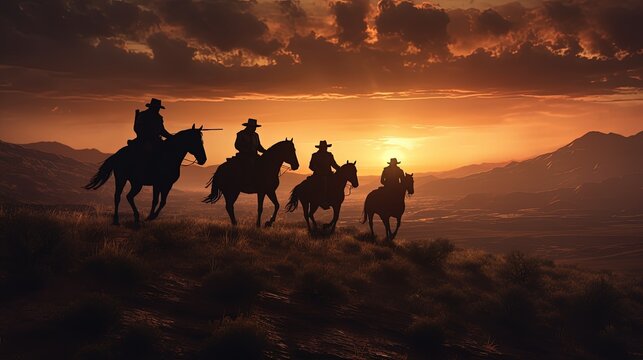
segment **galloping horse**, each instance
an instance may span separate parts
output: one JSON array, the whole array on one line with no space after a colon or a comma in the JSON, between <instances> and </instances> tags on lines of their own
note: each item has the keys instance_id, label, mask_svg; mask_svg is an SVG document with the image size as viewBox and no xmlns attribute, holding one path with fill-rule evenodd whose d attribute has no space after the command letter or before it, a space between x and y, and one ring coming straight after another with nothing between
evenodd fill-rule
<instances>
[{"instance_id":1,"label":"galloping horse","mask_svg":"<svg viewBox=\"0 0 643 360\"><path fill-rule=\"evenodd\" d=\"M143 186L153 186L153 196L152 207L147 220L152 220L158 217L159 213L166 203L167 197L173 185L180 176L180 165L187 153L192 154L199 165L203 165L207 160L202 139L202 127L195 128L194 123L191 129L182 130L161 144L159 153L153 161L154 172L150 174L145 171L146 167L136 155L130 147L124 147L104 161L98 171L84 189L99 189L108 179L113 171L115 179L114 208L113 224L118 225L119 221L118 210L122 192L127 180L132 185L126 197L133 210L135 224L139 224L139 213L134 201L135 196L140 192ZM160 204L158 202L160 194Z\"/></svg>"},{"instance_id":2,"label":"galloping horse","mask_svg":"<svg viewBox=\"0 0 643 360\"><path fill-rule=\"evenodd\" d=\"M350 182L353 187L359 187L357 175L356 162L351 163L347 161L336 173L330 176L327 186L326 199L322 198L324 192L314 186L316 183L309 178L304 180L293 189L288 203L285 208L289 212L295 211L300 201L303 209L303 214L307 224L310 233L317 229L317 224L314 218L314 214L320 205L324 209L333 208L333 217L330 223L324 225L324 229L330 227L331 234L335 229L339 217L341 206L345 198L344 191L347 182ZM314 226L311 228L310 220Z\"/></svg>"},{"instance_id":3,"label":"galloping horse","mask_svg":"<svg viewBox=\"0 0 643 360\"><path fill-rule=\"evenodd\" d=\"M397 233L401 223L401 219L405 209L404 199L407 192L411 196L414 192L414 185L413 174L406 174L401 184L398 184L389 190L383 187L374 190L369 193L365 200L362 224L368 219L371 232L371 236L375 236L373 228L373 217L376 212L383 221L386 231L386 241L392 242ZM390 217L395 217L397 221L396 229L391 233Z\"/></svg>"},{"instance_id":4,"label":"galloping horse","mask_svg":"<svg viewBox=\"0 0 643 360\"><path fill-rule=\"evenodd\" d=\"M260 228L264 199L267 195L274 205L274 211L269 221L264 224L267 228L274 223L280 206L276 194L276 190L279 184L279 174L281 167L284 162L290 165L293 170L297 170L299 166L293 139L289 140L285 140L277 143L268 149L257 159L251 182L245 182L240 173L238 164L227 162L218 167L207 186L211 186L211 194L204 199L204 203L216 203L223 194L226 204L226 209L233 225L238 224L234 212L234 204L241 192L251 194L256 192L258 201L258 214L256 226Z\"/></svg>"}]
</instances>

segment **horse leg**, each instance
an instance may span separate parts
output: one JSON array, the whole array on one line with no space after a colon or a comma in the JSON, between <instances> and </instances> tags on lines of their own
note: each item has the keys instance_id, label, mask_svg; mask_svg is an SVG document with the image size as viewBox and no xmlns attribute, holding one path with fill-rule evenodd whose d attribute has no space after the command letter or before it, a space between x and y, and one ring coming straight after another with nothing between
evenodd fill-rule
<instances>
[{"instance_id":1,"label":"horse leg","mask_svg":"<svg viewBox=\"0 0 643 360\"><path fill-rule=\"evenodd\" d=\"M134 215L134 222L137 226L138 225L140 221L139 217L139 213L135 204L134 199L137 194L141 191L142 187L142 185L137 183L133 183L130 181L131 186L130 190L126 196L127 199L133 211Z\"/></svg>"},{"instance_id":2,"label":"horse leg","mask_svg":"<svg viewBox=\"0 0 643 360\"><path fill-rule=\"evenodd\" d=\"M274 191L267 194L268 198L270 199L274 206L274 210L272 215L270 219L265 225L266 227L270 227L275 222L278 211L280 207L276 194Z\"/></svg>"},{"instance_id":3,"label":"horse leg","mask_svg":"<svg viewBox=\"0 0 643 360\"><path fill-rule=\"evenodd\" d=\"M341 208L341 204L336 205L338 206L333 206L333 217L330 223L331 233L333 233L335 230L336 226L340 213Z\"/></svg>"},{"instance_id":4,"label":"horse leg","mask_svg":"<svg viewBox=\"0 0 643 360\"><path fill-rule=\"evenodd\" d=\"M114 204L113 225L119 225L119 211L118 211L122 193L125 185L127 181L125 178L118 176L120 177L115 177L115 187L114 200Z\"/></svg>"},{"instance_id":5,"label":"horse leg","mask_svg":"<svg viewBox=\"0 0 643 360\"><path fill-rule=\"evenodd\" d=\"M373 227L373 220L374 214L372 213L368 213L367 215L370 229L371 233L371 236L374 240L375 236L375 235Z\"/></svg>"},{"instance_id":6,"label":"horse leg","mask_svg":"<svg viewBox=\"0 0 643 360\"><path fill-rule=\"evenodd\" d=\"M313 229L317 229L317 224L315 219L314 218L314 214L317 210L319 205L311 203L310 204L309 216L311 220L313 225Z\"/></svg>"},{"instance_id":7,"label":"horse leg","mask_svg":"<svg viewBox=\"0 0 643 360\"><path fill-rule=\"evenodd\" d=\"M263 193L257 193L257 201L258 199L257 208L258 213L257 218L256 227L261 227L261 218L263 210L263 205L265 197L265 194Z\"/></svg>"},{"instance_id":8,"label":"horse leg","mask_svg":"<svg viewBox=\"0 0 643 360\"><path fill-rule=\"evenodd\" d=\"M401 223L401 216L396 218L397 221L396 228L393 232L391 240L393 240L396 236L400 227Z\"/></svg>"},{"instance_id":9,"label":"horse leg","mask_svg":"<svg viewBox=\"0 0 643 360\"><path fill-rule=\"evenodd\" d=\"M309 213L310 207L310 203L306 202L305 204L302 200L302 205L303 213L305 220L307 224L308 231L311 232L312 230L310 222L310 217Z\"/></svg>"},{"instance_id":10,"label":"horse leg","mask_svg":"<svg viewBox=\"0 0 643 360\"><path fill-rule=\"evenodd\" d=\"M153 193L152 204L149 215L148 216L146 220L151 220L155 219L156 216L154 214L158 203L160 191L156 185L154 186L153 187Z\"/></svg>"},{"instance_id":11,"label":"horse leg","mask_svg":"<svg viewBox=\"0 0 643 360\"><path fill-rule=\"evenodd\" d=\"M224 197L226 202L226 210L230 218L232 225L237 225L237 222L234 211L234 204L236 201L240 193L238 192L235 192L231 193L224 193Z\"/></svg>"},{"instance_id":12,"label":"horse leg","mask_svg":"<svg viewBox=\"0 0 643 360\"><path fill-rule=\"evenodd\" d=\"M382 220L384 224L386 232L386 241L388 242L392 242L391 234L390 217L386 216L388 217L383 217Z\"/></svg>"},{"instance_id":13,"label":"horse leg","mask_svg":"<svg viewBox=\"0 0 643 360\"><path fill-rule=\"evenodd\" d=\"M156 219L159 215L161 210L163 209L166 204L167 198L171 189L171 185L170 187L167 187L160 189L160 201L159 205L154 214L152 219Z\"/></svg>"}]
</instances>

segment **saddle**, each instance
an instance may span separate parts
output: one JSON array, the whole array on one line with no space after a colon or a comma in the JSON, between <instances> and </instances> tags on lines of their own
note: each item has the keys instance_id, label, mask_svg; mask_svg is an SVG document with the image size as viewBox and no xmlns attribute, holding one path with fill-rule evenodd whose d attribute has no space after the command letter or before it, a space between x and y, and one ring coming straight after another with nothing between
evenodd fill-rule
<instances>
[{"instance_id":1,"label":"saddle","mask_svg":"<svg viewBox=\"0 0 643 360\"><path fill-rule=\"evenodd\" d=\"M330 208L329 189L329 181L333 174L328 175L312 175L307 178L309 185L314 189L319 201L319 205L322 209L327 210Z\"/></svg>"}]
</instances>

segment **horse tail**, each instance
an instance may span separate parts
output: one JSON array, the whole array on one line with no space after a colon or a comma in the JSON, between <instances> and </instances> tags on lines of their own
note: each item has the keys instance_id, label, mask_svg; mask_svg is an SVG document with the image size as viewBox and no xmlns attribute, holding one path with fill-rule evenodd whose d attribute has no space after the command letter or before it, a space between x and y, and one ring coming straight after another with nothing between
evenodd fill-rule
<instances>
[{"instance_id":1,"label":"horse tail","mask_svg":"<svg viewBox=\"0 0 643 360\"><path fill-rule=\"evenodd\" d=\"M95 190L101 187L110 177L114 169L115 164L121 151L119 151L108 158L103 162L99 169L94 176L90 179L89 183L84 186L85 189L90 190Z\"/></svg>"},{"instance_id":2,"label":"horse tail","mask_svg":"<svg viewBox=\"0 0 643 360\"><path fill-rule=\"evenodd\" d=\"M211 186L211 193L201 201L207 203L215 203L221 198L223 193L219 185L218 180L220 176L219 172L222 166L219 166L210 179L206 185L206 188Z\"/></svg>"},{"instance_id":3,"label":"horse tail","mask_svg":"<svg viewBox=\"0 0 643 360\"><path fill-rule=\"evenodd\" d=\"M292 212L296 210L298 206L299 202L299 197L298 192L300 188L301 183L300 185L295 186L291 192L291 194L288 202L285 207L287 213L288 212Z\"/></svg>"}]
</instances>

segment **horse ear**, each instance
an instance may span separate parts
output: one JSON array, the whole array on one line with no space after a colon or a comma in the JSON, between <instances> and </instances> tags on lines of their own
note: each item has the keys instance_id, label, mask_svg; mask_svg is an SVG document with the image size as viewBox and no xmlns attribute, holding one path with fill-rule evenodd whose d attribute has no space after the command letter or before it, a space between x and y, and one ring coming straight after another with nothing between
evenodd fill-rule
<instances>
[{"instance_id":1,"label":"horse ear","mask_svg":"<svg viewBox=\"0 0 643 360\"><path fill-rule=\"evenodd\" d=\"M193 122L192 129L195 129L195 125Z\"/></svg>"},{"instance_id":2,"label":"horse ear","mask_svg":"<svg viewBox=\"0 0 643 360\"><path fill-rule=\"evenodd\" d=\"M290 139L290 142L293 143L294 141L294 137Z\"/></svg>"},{"instance_id":3,"label":"horse ear","mask_svg":"<svg viewBox=\"0 0 643 360\"><path fill-rule=\"evenodd\" d=\"M356 161L355 162L354 160L353 165L356 165Z\"/></svg>"},{"instance_id":4,"label":"horse ear","mask_svg":"<svg viewBox=\"0 0 643 360\"><path fill-rule=\"evenodd\" d=\"M349 164L349 160L348 161L347 159L346 164Z\"/></svg>"},{"instance_id":5,"label":"horse ear","mask_svg":"<svg viewBox=\"0 0 643 360\"><path fill-rule=\"evenodd\" d=\"M203 128L203 125L201 125L199 129L200 132Z\"/></svg>"},{"instance_id":6,"label":"horse ear","mask_svg":"<svg viewBox=\"0 0 643 360\"><path fill-rule=\"evenodd\" d=\"M412 173L410 174L412 177L414 173Z\"/></svg>"}]
</instances>

